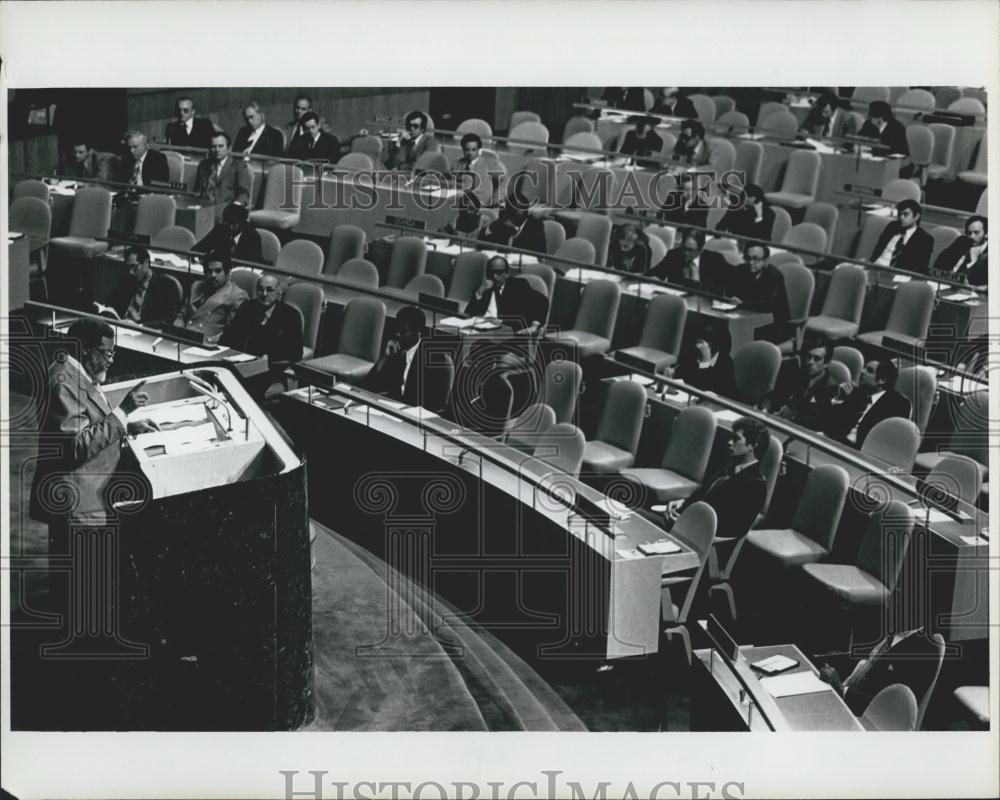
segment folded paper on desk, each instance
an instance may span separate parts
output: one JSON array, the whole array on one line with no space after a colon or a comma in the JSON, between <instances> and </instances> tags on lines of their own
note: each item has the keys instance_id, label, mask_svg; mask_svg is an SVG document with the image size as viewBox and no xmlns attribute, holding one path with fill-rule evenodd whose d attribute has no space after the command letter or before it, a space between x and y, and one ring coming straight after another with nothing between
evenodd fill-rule
<instances>
[{"instance_id":1,"label":"folded paper on desk","mask_svg":"<svg viewBox=\"0 0 1000 800\"><path fill-rule=\"evenodd\" d=\"M616 553L623 559L628 560L643 558L643 554L636 549L630 549L626 550L622 549L616 549Z\"/></svg>"},{"instance_id":2,"label":"folded paper on desk","mask_svg":"<svg viewBox=\"0 0 1000 800\"><path fill-rule=\"evenodd\" d=\"M640 544L637 548L643 555L657 555L670 554L680 552L681 548L677 543L665 539L650 543Z\"/></svg>"},{"instance_id":3,"label":"folded paper on desk","mask_svg":"<svg viewBox=\"0 0 1000 800\"><path fill-rule=\"evenodd\" d=\"M218 348L214 348L210 349L193 346L182 351L185 355L189 355L197 357L211 357L217 355L219 352Z\"/></svg>"},{"instance_id":4,"label":"folded paper on desk","mask_svg":"<svg viewBox=\"0 0 1000 800\"><path fill-rule=\"evenodd\" d=\"M619 276L595 270L582 268L571 268L565 272L565 276L566 280L587 282L593 280L609 280L613 282L618 282L622 279Z\"/></svg>"},{"instance_id":5,"label":"folded paper on desk","mask_svg":"<svg viewBox=\"0 0 1000 800\"><path fill-rule=\"evenodd\" d=\"M759 679L761 686L774 698L807 694L833 690L831 686L823 681L811 671L802 672Z\"/></svg>"}]
</instances>

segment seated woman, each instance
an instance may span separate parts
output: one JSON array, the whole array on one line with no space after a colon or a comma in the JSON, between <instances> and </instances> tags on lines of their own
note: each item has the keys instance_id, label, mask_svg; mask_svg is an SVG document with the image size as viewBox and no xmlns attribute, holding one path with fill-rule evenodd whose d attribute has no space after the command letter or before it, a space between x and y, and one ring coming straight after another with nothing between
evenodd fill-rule
<instances>
[{"instance_id":1,"label":"seated woman","mask_svg":"<svg viewBox=\"0 0 1000 800\"><path fill-rule=\"evenodd\" d=\"M731 233L765 241L771 241L775 218L775 213L766 199L764 191L756 184L747 184L743 190L735 197L729 208L717 226L718 231Z\"/></svg>"},{"instance_id":2,"label":"seated woman","mask_svg":"<svg viewBox=\"0 0 1000 800\"><path fill-rule=\"evenodd\" d=\"M705 328L694 341L693 352L688 347L676 366L665 366L657 371L667 377L673 377L693 387L733 399L737 399L738 392L736 386L734 364L729 354L730 344L728 336L712 328Z\"/></svg>"},{"instance_id":3,"label":"seated woman","mask_svg":"<svg viewBox=\"0 0 1000 800\"><path fill-rule=\"evenodd\" d=\"M610 245L607 264L610 268L626 272L642 274L649 269L651 257L651 251L644 234L640 230L638 225L631 223L627 223L616 228Z\"/></svg>"}]
</instances>

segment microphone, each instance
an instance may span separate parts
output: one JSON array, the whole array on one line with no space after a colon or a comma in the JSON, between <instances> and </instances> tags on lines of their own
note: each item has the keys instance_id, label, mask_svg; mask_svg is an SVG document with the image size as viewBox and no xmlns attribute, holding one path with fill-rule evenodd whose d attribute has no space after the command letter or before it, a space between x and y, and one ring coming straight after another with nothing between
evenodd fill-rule
<instances>
[{"instance_id":1,"label":"microphone","mask_svg":"<svg viewBox=\"0 0 1000 800\"><path fill-rule=\"evenodd\" d=\"M228 407L223 397L216 392L204 381L194 376L186 375L191 387L197 392L208 397L216 402L219 407L226 412L227 420L227 432L232 433L231 415Z\"/></svg>"}]
</instances>

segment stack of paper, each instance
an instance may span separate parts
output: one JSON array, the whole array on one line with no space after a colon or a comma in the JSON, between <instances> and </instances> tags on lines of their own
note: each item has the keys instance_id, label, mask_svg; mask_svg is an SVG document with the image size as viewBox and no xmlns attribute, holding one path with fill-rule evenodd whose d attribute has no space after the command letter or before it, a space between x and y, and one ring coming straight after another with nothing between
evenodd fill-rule
<instances>
[{"instance_id":1,"label":"stack of paper","mask_svg":"<svg viewBox=\"0 0 1000 800\"><path fill-rule=\"evenodd\" d=\"M732 311L737 308L737 304L733 303L716 300L712 300L712 309L720 311Z\"/></svg>"},{"instance_id":2,"label":"stack of paper","mask_svg":"<svg viewBox=\"0 0 1000 800\"><path fill-rule=\"evenodd\" d=\"M943 299L955 302L961 302L974 299L978 296L972 292L966 292L958 291L953 293L941 296Z\"/></svg>"},{"instance_id":3,"label":"stack of paper","mask_svg":"<svg viewBox=\"0 0 1000 800\"><path fill-rule=\"evenodd\" d=\"M438 321L437 326L448 327L459 329L471 329L476 323L476 319L471 317L470 318L448 317Z\"/></svg>"},{"instance_id":4,"label":"stack of paper","mask_svg":"<svg viewBox=\"0 0 1000 800\"><path fill-rule=\"evenodd\" d=\"M828 691L833 691L832 687L823 681L810 670L791 674L762 678L759 683L772 697L777 698Z\"/></svg>"},{"instance_id":5,"label":"stack of paper","mask_svg":"<svg viewBox=\"0 0 1000 800\"><path fill-rule=\"evenodd\" d=\"M646 555L657 555L670 554L680 552L681 548L677 543L664 539L651 543L640 544L637 549L642 553Z\"/></svg>"},{"instance_id":6,"label":"stack of paper","mask_svg":"<svg viewBox=\"0 0 1000 800\"><path fill-rule=\"evenodd\" d=\"M218 348L204 348L195 346L191 346L182 351L185 355L189 355L197 357L211 357L216 355L220 352Z\"/></svg>"},{"instance_id":7,"label":"stack of paper","mask_svg":"<svg viewBox=\"0 0 1000 800\"><path fill-rule=\"evenodd\" d=\"M159 425L183 425L193 423L202 423L207 420L207 411L204 402L197 400L193 402L187 402L179 404L140 407L134 410L128 417L129 422L141 419L148 419Z\"/></svg>"},{"instance_id":8,"label":"stack of paper","mask_svg":"<svg viewBox=\"0 0 1000 800\"><path fill-rule=\"evenodd\" d=\"M621 559L628 560L643 558L643 554L636 549L616 549L616 552Z\"/></svg>"}]
</instances>

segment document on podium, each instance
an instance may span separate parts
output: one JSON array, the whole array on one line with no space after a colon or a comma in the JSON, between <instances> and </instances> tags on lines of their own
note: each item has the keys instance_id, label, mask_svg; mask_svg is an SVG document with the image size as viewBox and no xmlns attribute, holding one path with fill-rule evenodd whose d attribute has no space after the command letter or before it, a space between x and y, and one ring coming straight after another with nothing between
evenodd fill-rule
<instances>
[{"instance_id":1,"label":"document on podium","mask_svg":"<svg viewBox=\"0 0 1000 800\"><path fill-rule=\"evenodd\" d=\"M214 424L209 421L203 424L178 428L170 430L139 434L135 438L136 445L144 450L158 447L162 447L167 455L191 449L198 449L214 441L216 437L216 429Z\"/></svg>"}]
</instances>

